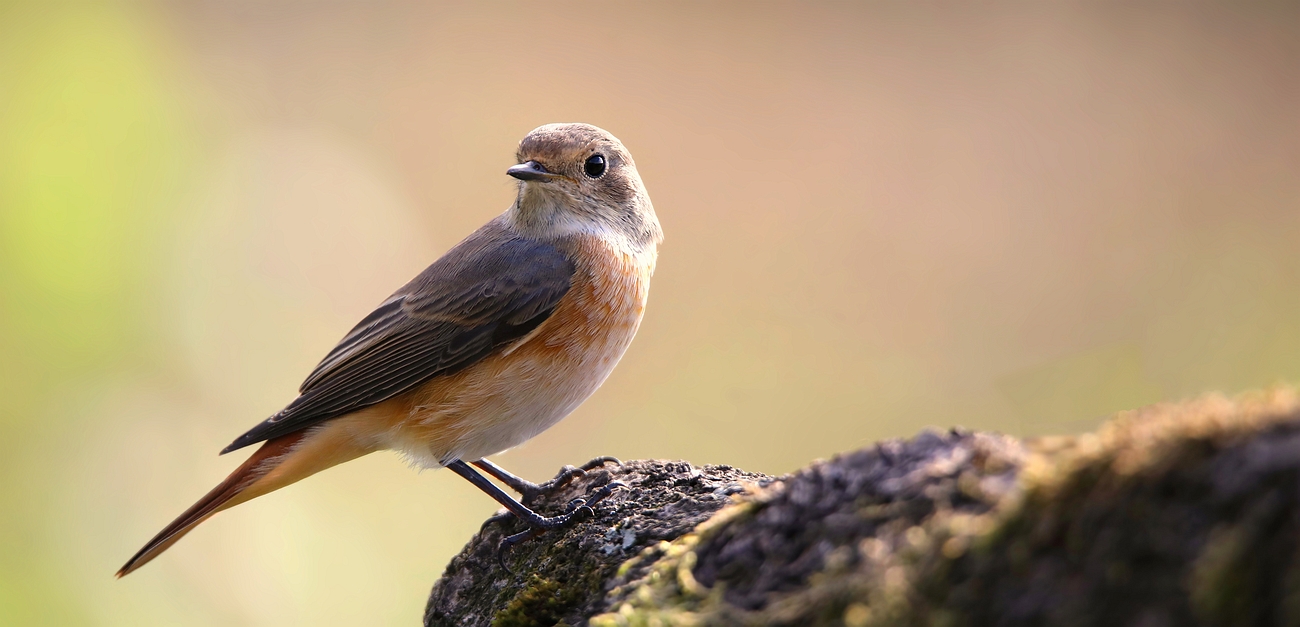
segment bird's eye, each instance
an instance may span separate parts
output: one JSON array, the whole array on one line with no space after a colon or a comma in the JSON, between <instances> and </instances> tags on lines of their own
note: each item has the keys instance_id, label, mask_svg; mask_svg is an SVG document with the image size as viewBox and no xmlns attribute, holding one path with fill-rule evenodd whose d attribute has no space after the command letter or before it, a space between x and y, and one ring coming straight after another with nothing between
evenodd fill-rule
<instances>
[{"instance_id":1,"label":"bird's eye","mask_svg":"<svg viewBox=\"0 0 1300 627\"><path fill-rule=\"evenodd\" d=\"M604 155L596 154L588 158L584 164L584 171L587 176L593 178L598 178L603 175L606 169L606 161Z\"/></svg>"}]
</instances>

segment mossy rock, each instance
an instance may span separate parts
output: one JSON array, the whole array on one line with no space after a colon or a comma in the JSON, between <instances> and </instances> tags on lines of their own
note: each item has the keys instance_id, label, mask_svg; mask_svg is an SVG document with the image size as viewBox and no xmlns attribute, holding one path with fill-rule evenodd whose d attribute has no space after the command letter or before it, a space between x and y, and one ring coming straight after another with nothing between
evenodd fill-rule
<instances>
[{"instance_id":1,"label":"mossy rock","mask_svg":"<svg viewBox=\"0 0 1300 627\"><path fill-rule=\"evenodd\" d=\"M630 484L600 505L595 518L517 547L507 554L508 571L497 563L495 550L503 534L519 531L518 522L489 523L450 564L430 597L425 625L803 625L894 626L1061 625L1069 626L1300 625L1300 407L1292 390L1279 389L1232 399L1216 396L1122 414L1092 434L1021 441L1007 436L954 430L887 442L814 464L792 475L776 479L724 467L694 467L682 462L640 461L595 471L538 504L545 513L561 512L568 501L614 478Z\"/></svg>"}]
</instances>

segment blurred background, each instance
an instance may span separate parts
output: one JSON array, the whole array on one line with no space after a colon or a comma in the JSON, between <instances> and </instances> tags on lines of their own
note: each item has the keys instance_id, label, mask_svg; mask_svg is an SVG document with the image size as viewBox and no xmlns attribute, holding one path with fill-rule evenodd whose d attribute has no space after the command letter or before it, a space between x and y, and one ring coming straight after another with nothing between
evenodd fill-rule
<instances>
[{"instance_id":1,"label":"blurred background","mask_svg":"<svg viewBox=\"0 0 1300 627\"><path fill-rule=\"evenodd\" d=\"M372 455L215 517L150 566L119 582L111 574L147 539L230 471L245 454L215 455L230 440L292 399L299 381L356 320L462 237L510 205L516 184L504 174L518 140L533 127L553 121L589 121L617 134L634 154L667 233L646 319L638 338L607 384L565 422L499 461L536 481L593 456L680 458L777 474L877 440L955 425L1026 435L1090 430L1111 412L1165 399L1300 380L1300 8L1284 2L1262 7L1016 4L1003 6L536 3L487 4L0 3L0 533L0 625L416 625L431 583L496 504L450 473L411 472L395 455Z\"/></svg>"}]
</instances>

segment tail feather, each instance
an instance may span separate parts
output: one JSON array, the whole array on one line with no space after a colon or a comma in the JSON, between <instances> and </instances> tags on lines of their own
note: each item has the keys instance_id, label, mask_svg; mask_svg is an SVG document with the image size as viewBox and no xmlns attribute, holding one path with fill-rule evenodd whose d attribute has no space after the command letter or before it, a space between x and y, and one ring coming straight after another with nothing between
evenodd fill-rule
<instances>
[{"instance_id":1,"label":"tail feather","mask_svg":"<svg viewBox=\"0 0 1300 627\"><path fill-rule=\"evenodd\" d=\"M245 490L274 469L300 440L305 436L306 432L300 431L269 440L224 480L163 529L126 563L116 574L118 578L127 575L150 561L168 548L196 526L217 512L252 498L258 494L243 494L243 498L238 498Z\"/></svg>"}]
</instances>

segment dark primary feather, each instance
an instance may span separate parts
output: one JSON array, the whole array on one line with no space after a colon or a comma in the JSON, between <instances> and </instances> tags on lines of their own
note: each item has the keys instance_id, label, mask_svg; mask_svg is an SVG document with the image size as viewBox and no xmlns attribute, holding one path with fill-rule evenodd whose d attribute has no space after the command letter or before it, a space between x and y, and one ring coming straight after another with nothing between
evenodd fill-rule
<instances>
[{"instance_id":1,"label":"dark primary feather","mask_svg":"<svg viewBox=\"0 0 1300 627\"><path fill-rule=\"evenodd\" d=\"M436 376L457 372L532 331L549 316L570 287L575 267L562 252L548 244L520 238L494 221L462 242L401 289L353 328L303 382L297 400L235 440L222 454L373 405L412 388Z\"/></svg>"}]
</instances>

